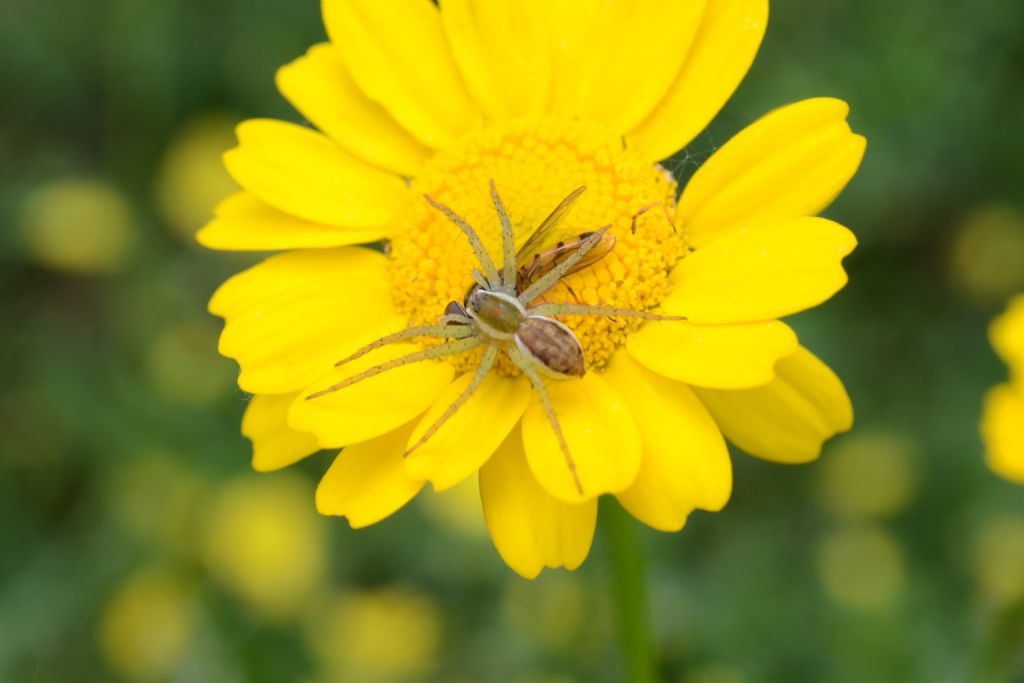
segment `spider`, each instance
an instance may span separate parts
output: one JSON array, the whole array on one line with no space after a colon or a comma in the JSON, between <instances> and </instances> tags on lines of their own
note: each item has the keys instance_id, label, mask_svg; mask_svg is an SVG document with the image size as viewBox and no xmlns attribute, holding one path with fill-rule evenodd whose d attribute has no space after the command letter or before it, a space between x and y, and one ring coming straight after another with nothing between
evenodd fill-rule
<instances>
[{"instance_id":1,"label":"spider","mask_svg":"<svg viewBox=\"0 0 1024 683\"><path fill-rule=\"evenodd\" d=\"M502 351L528 379L538 395L579 493L584 490L543 378L570 381L587 373L583 349L572 330L553 316L572 315L601 316L680 321L687 318L622 308L578 303L545 303L536 301L568 275L596 263L615 246L610 224L591 232L585 232L544 251L538 250L586 188L581 186L564 199L529 238L519 252L515 252L512 224L492 179L489 191L502 227L503 262L500 271L472 226L448 207L425 195L426 201L453 222L465 235L481 268L472 270L473 284L462 303L450 301L437 324L411 327L376 339L335 364L340 367L384 345L417 338L443 339L442 343L371 367L327 388L307 396L307 401L328 394L389 370L417 362L455 355L483 346L485 350L468 386L405 453L406 457L424 444L469 400L492 369ZM632 218L632 230L635 234L637 218L658 203L640 209Z\"/></svg>"}]
</instances>

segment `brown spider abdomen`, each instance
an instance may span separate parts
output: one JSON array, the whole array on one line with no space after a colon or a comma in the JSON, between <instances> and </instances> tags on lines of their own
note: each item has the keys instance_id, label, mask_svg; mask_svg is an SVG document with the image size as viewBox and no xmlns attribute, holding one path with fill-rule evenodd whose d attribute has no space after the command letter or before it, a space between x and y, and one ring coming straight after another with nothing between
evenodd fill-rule
<instances>
[{"instance_id":1,"label":"brown spider abdomen","mask_svg":"<svg viewBox=\"0 0 1024 683\"><path fill-rule=\"evenodd\" d=\"M582 346L572 331L559 321L541 316L529 316L520 325L515 336L517 347L533 361L540 369L548 374L563 377L582 377L586 371L584 356Z\"/></svg>"}]
</instances>

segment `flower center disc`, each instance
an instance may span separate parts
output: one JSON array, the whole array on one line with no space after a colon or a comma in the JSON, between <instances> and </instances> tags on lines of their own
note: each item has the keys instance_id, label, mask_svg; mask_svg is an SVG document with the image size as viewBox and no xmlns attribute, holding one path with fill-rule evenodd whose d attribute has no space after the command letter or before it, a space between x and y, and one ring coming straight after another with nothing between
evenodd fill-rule
<instances>
[{"instance_id":1,"label":"flower center disc","mask_svg":"<svg viewBox=\"0 0 1024 683\"><path fill-rule=\"evenodd\" d=\"M449 301L461 302L472 282L472 269L481 268L462 232L421 197L424 193L451 208L475 228L500 271L501 265L501 226L488 189L493 178L511 220L518 249L566 196L583 184L588 188L552 237L552 244L610 224L617 242L611 252L595 264L564 279L541 298L546 302L576 302L646 311L656 306L669 291L668 271L685 252L685 243L665 215L673 211L677 185L670 173L624 148L622 140L595 126L565 119L518 119L493 124L438 152L412 184L413 200L390 245L391 274L395 306L414 324L436 324ZM568 316L560 318L581 341L589 369L600 369L641 321L603 316ZM478 352L455 359L460 371L470 369ZM637 234L631 234L631 219L640 209L653 206L637 219ZM498 369L511 375L517 372L504 357Z\"/></svg>"}]
</instances>

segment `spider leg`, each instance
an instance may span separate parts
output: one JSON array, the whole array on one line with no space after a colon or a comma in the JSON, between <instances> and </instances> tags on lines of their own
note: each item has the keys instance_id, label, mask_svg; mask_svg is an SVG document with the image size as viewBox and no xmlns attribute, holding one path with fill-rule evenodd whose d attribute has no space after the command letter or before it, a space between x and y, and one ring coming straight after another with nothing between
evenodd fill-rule
<instances>
[{"instance_id":1,"label":"spider leg","mask_svg":"<svg viewBox=\"0 0 1024 683\"><path fill-rule=\"evenodd\" d=\"M444 412L426 431L417 442L406 450L403 457L407 457L428 441L440 428L444 424L455 415L458 410L468 401L478 388L492 368L496 360L499 348L498 344L491 344L487 348L471 382L453 403L448 406Z\"/></svg>"},{"instance_id":2,"label":"spider leg","mask_svg":"<svg viewBox=\"0 0 1024 683\"><path fill-rule=\"evenodd\" d=\"M606 225L586 237L578 248L564 260L545 274L518 296L519 300L525 305L532 301L552 287L589 252L597 245L612 226Z\"/></svg>"},{"instance_id":3,"label":"spider leg","mask_svg":"<svg viewBox=\"0 0 1024 683\"><path fill-rule=\"evenodd\" d=\"M436 201L426 193L424 197L429 204L442 213L458 226L467 237L472 249L482 268L488 282L497 285L500 281L497 269L490 255L484 246L477 232L467 222L448 207Z\"/></svg>"},{"instance_id":4,"label":"spider leg","mask_svg":"<svg viewBox=\"0 0 1024 683\"><path fill-rule=\"evenodd\" d=\"M509 347L507 351L510 358L529 380L540 397L547 418L555 434L578 492L583 495L584 491L573 459L570 452L559 423L552 403L543 380L529 359L524 356L516 347Z\"/></svg>"},{"instance_id":5,"label":"spider leg","mask_svg":"<svg viewBox=\"0 0 1024 683\"><path fill-rule=\"evenodd\" d=\"M350 355L336 362L335 366L342 366L376 349L389 344L419 337L446 338L453 338L460 339L469 336L473 331L463 323L459 323L454 320L444 320L450 316L445 316L439 325L420 326L410 327L395 333L384 336L362 347ZM450 329L454 325L456 329Z\"/></svg>"},{"instance_id":6,"label":"spider leg","mask_svg":"<svg viewBox=\"0 0 1024 683\"><path fill-rule=\"evenodd\" d=\"M358 373L325 389L306 396L307 401L339 390L392 369L417 362L445 357L473 349L482 343L482 339L476 335L457 340L408 354L399 358L388 361Z\"/></svg>"},{"instance_id":7,"label":"spider leg","mask_svg":"<svg viewBox=\"0 0 1024 683\"><path fill-rule=\"evenodd\" d=\"M666 203L663 201L657 201L643 207L632 216L631 223L631 230L632 234L636 234L637 228L637 218L656 206L661 206L666 219L673 229L673 233L677 232L676 226L671 216Z\"/></svg>"},{"instance_id":8,"label":"spider leg","mask_svg":"<svg viewBox=\"0 0 1024 683\"><path fill-rule=\"evenodd\" d=\"M441 322L441 327L454 326L469 329L470 321L466 316L457 314L447 314L442 317ZM445 333L445 338L453 338L453 335L448 334L447 329Z\"/></svg>"},{"instance_id":9,"label":"spider leg","mask_svg":"<svg viewBox=\"0 0 1024 683\"><path fill-rule=\"evenodd\" d=\"M502 284L508 291L514 290L516 279L514 237L512 224L503 203L497 191L495 183L491 178L490 183L491 196L498 213L502 228L502 238L503 258L501 278Z\"/></svg>"},{"instance_id":10,"label":"spider leg","mask_svg":"<svg viewBox=\"0 0 1024 683\"><path fill-rule=\"evenodd\" d=\"M474 268L471 272L471 275L475 283L484 289L490 289L490 285L485 277L479 269Z\"/></svg>"},{"instance_id":11,"label":"spider leg","mask_svg":"<svg viewBox=\"0 0 1024 683\"><path fill-rule=\"evenodd\" d=\"M567 282L563 281L561 283L572 297L576 303L582 303L582 302L577 294Z\"/></svg>"},{"instance_id":12,"label":"spider leg","mask_svg":"<svg viewBox=\"0 0 1024 683\"><path fill-rule=\"evenodd\" d=\"M688 319L684 316L673 316L654 313L646 311L639 311L631 309L605 306L567 303L559 304L553 303L533 306L528 309L530 315L552 316L569 315L585 315L635 318L660 321L684 321Z\"/></svg>"}]
</instances>

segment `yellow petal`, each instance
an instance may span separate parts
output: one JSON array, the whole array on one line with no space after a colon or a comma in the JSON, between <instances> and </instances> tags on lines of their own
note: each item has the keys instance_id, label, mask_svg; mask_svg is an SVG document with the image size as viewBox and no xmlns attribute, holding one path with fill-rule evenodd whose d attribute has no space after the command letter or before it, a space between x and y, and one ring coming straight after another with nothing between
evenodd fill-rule
<instances>
[{"instance_id":1,"label":"yellow petal","mask_svg":"<svg viewBox=\"0 0 1024 683\"><path fill-rule=\"evenodd\" d=\"M994 348L1003 361L1009 365L1015 374L1024 378L1024 295L1018 295L1011 300L1005 313L994 319L989 329L989 337Z\"/></svg>"},{"instance_id":2,"label":"yellow petal","mask_svg":"<svg viewBox=\"0 0 1024 683\"><path fill-rule=\"evenodd\" d=\"M564 0L560 2L543 2L539 0L528 0L539 5L539 10L544 15L548 44L551 51L551 83L549 97L549 111L564 114L573 114L576 107L576 94L575 83L581 68L581 63L585 57L591 26L600 7L599 0Z\"/></svg>"},{"instance_id":3,"label":"yellow petal","mask_svg":"<svg viewBox=\"0 0 1024 683\"><path fill-rule=\"evenodd\" d=\"M644 2L601 2L590 18L585 40L580 41L574 71L562 75L553 85L554 90L567 90L573 96L565 102L569 108L555 111L604 124L612 133L622 134L632 129L650 113L666 94L681 66L704 13L706 0L649 0ZM582 17L570 17L568 21L581 22Z\"/></svg>"},{"instance_id":4,"label":"yellow petal","mask_svg":"<svg viewBox=\"0 0 1024 683\"><path fill-rule=\"evenodd\" d=\"M414 176L431 153L394 120L383 107L371 100L356 86L339 51L331 44L320 44L311 48L306 55L279 69L277 76L277 88L302 115L352 154L372 164L406 176Z\"/></svg>"},{"instance_id":5,"label":"yellow petal","mask_svg":"<svg viewBox=\"0 0 1024 683\"><path fill-rule=\"evenodd\" d=\"M358 252L369 251L352 247L320 252L297 252L278 256L228 281L213 299L210 306L218 311L236 311L228 320L220 338L219 350L223 355L235 359L241 367L239 386L253 393L284 393L300 390L333 368L334 362L375 338L402 328L405 320L392 309L389 283L385 274L369 264L380 265L385 259L366 258ZM293 273L304 264L310 265L308 273L297 276ZM336 263L337 271L325 272L322 266Z\"/></svg>"},{"instance_id":6,"label":"yellow petal","mask_svg":"<svg viewBox=\"0 0 1024 683\"><path fill-rule=\"evenodd\" d=\"M497 118L543 113L547 103L550 83L550 56L547 49L542 3L537 0L498 0L490 2L477 2L473 0L445 0L441 7L441 16L452 51L467 85L473 96L488 117Z\"/></svg>"},{"instance_id":7,"label":"yellow petal","mask_svg":"<svg viewBox=\"0 0 1024 683\"><path fill-rule=\"evenodd\" d=\"M680 261L671 274L673 290L661 306L666 313L686 316L690 321L707 324L736 323L772 319L790 315L822 303L845 285L849 279L840 262L856 247L856 237L843 226L822 218L807 217L794 219L770 228L733 233L697 250Z\"/></svg>"},{"instance_id":8,"label":"yellow petal","mask_svg":"<svg viewBox=\"0 0 1024 683\"><path fill-rule=\"evenodd\" d=\"M982 437L985 443L987 463L994 472L1003 477L1014 482L1024 484L1024 392L1016 389L1010 384L1002 384L990 390L986 396L981 428Z\"/></svg>"},{"instance_id":9,"label":"yellow petal","mask_svg":"<svg viewBox=\"0 0 1024 683\"><path fill-rule=\"evenodd\" d=\"M225 153L224 160L230 174L239 184L265 202L283 211L313 222L352 228L380 228L392 222L408 195L405 184L396 176L371 166L353 157L325 135L299 125L273 120L250 120L238 125L239 146Z\"/></svg>"},{"instance_id":10,"label":"yellow petal","mask_svg":"<svg viewBox=\"0 0 1024 683\"><path fill-rule=\"evenodd\" d=\"M595 373L590 373L579 379L546 381L546 386L583 490L578 489L568 463L536 392L523 417L522 432L530 468L543 488L558 499L572 503L590 500L603 493L622 491L634 481L640 465L641 453L640 436L635 422L625 402L611 386Z\"/></svg>"},{"instance_id":11,"label":"yellow petal","mask_svg":"<svg viewBox=\"0 0 1024 683\"><path fill-rule=\"evenodd\" d=\"M627 341L627 351L637 360L651 370L666 377L693 385L726 389L752 387L766 384L774 378L776 361L793 353L798 345L796 336L789 327L777 320L752 323L728 325L701 325L682 322L655 322L646 324Z\"/></svg>"},{"instance_id":12,"label":"yellow petal","mask_svg":"<svg viewBox=\"0 0 1024 683\"><path fill-rule=\"evenodd\" d=\"M276 209L248 193L242 192L228 197L215 208L216 217L197 233L196 238L199 243L211 249L246 251L261 251L329 247L373 242L385 236L385 230L379 228L367 230L343 228L311 222Z\"/></svg>"},{"instance_id":13,"label":"yellow petal","mask_svg":"<svg viewBox=\"0 0 1024 683\"><path fill-rule=\"evenodd\" d=\"M709 0L696 35L668 91L651 113L634 129L626 135L627 144L637 149L649 159L658 160L668 157L688 144L706 127L730 97L750 67L765 32L768 14L768 0Z\"/></svg>"},{"instance_id":14,"label":"yellow petal","mask_svg":"<svg viewBox=\"0 0 1024 683\"><path fill-rule=\"evenodd\" d=\"M395 368L326 395L311 399L305 397L335 384L359 372L387 361L418 351L421 347L411 344L393 344L374 351L333 371L304 390L291 406L288 422L292 428L314 433L323 447L333 447L362 442L398 428L421 415L452 382L454 370L449 362L425 361Z\"/></svg>"},{"instance_id":15,"label":"yellow petal","mask_svg":"<svg viewBox=\"0 0 1024 683\"><path fill-rule=\"evenodd\" d=\"M277 395L254 395L249 402L242 421L242 434L250 439L253 445L252 465L255 470L263 472L281 469L298 461L319 450L318 442L311 434L295 431L287 426L286 417L289 407L296 394L279 394Z\"/></svg>"},{"instance_id":16,"label":"yellow petal","mask_svg":"<svg viewBox=\"0 0 1024 683\"><path fill-rule=\"evenodd\" d=\"M479 469L519 421L530 399L531 389L528 380L522 377L509 378L492 371L465 405L436 432L430 439L406 458L407 468L412 477L431 481L437 491L451 488ZM427 430L468 386L474 373L468 372L448 387L437 399L420 421L409 439L409 446L416 444Z\"/></svg>"},{"instance_id":17,"label":"yellow petal","mask_svg":"<svg viewBox=\"0 0 1024 683\"><path fill-rule=\"evenodd\" d=\"M424 483L409 476L405 468L403 452L412 425L383 434L376 438L347 447L337 457L322 479L316 491L316 507L321 514L344 516L353 528L360 528L376 523L397 511L416 495Z\"/></svg>"},{"instance_id":18,"label":"yellow petal","mask_svg":"<svg viewBox=\"0 0 1024 683\"><path fill-rule=\"evenodd\" d=\"M852 425L853 415L849 398L840 380L831 369L805 348L800 347L797 352L777 363L775 381L762 387L735 391L696 389L697 393L728 439L749 454L781 463L801 463L817 459L824 441L839 433L848 431Z\"/></svg>"},{"instance_id":19,"label":"yellow petal","mask_svg":"<svg viewBox=\"0 0 1024 683\"><path fill-rule=\"evenodd\" d=\"M520 435L514 431L480 470L480 492L485 519L492 539L500 555L512 569L525 578L536 578L544 567L575 569L583 562L589 552L596 524L597 498L578 504L569 504L552 497L535 480L527 464Z\"/></svg>"},{"instance_id":20,"label":"yellow petal","mask_svg":"<svg viewBox=\"0 0 1024 683\"><path fill-rule=\"evenodd\" d=\"M718 427L701 402L687 385L664 378L643 368L625 353L617 353L603 376L628 404L640 430L643 446L643 457L639 472L632 486L617 494L617 498L635 518L659 530L674 531L682 528L690 511L697 508L719 511L729 499L732 483L732 471L726 444Z\"/></svg>"},{"instance_id":21,"label":"yellow petal","mask_svg":"<svg viewBox=\"0 0 1024 683\"><path fill-rule=\"evenodd\" d=\"M324 21L333 44L339 48L354 80L369 98L380 103L400 124L426 146L435 149L445 146L481 123L481 115L464 86L447 43L437 7L429 0L323 0Z\"/></svg>"},{"instance_id":22,"label":"yellow petal","mask_svg":"<svg viewBox=\"0 0 1024 683\"><path fill-rule=\"evenodd\" d=\"M235 359L241 369L237 380L241 389L253 393L279 393L301 390L332 369L336 361L349 355L364 344L404 328L405 317L391 314L382 317L378 311L368 307L361 310L354 307L329 315L324 314L336 300L301 289L263 305L258 305L227 324L221 338L219 350L222 355ZM264 323L259 319L260 313L266 313L268 322ZM250 346L245 343L248 339L254 340Z\"/></svg>"},{"instance_id":23,"label":"yellow petal","mask_svg":"<svg viewBox=\"0 0 1024 683\"><path fill-rule=\"evenodd\" d=\"M387 258L379 252L363 248L341 247L343 248L291 252L270 257L259 264L231 277L217 289L209 303L209 312L229 320L253 305L299 286L322 282L325 288L334 287L332 277L341 275L357 289L372 281L385 281L387 277Z\"/></svg>"},{"instance_id":24,"label":"yellow petal","mask_svg":"<svg viewBox=\"0 0 1024 683\"><path fill-rule=\"evenodd\" d=\"M855 173L863 156L866 143L863 137L853 134L845 119L849 109L846 103L836 99L820 98L802 101L774 111L747 127L713 155L694 175L687 185L677 206L676 221L685 231L692 244L698 248L734 230L791 218L816 215L831 202Z\"/></svg>"}]
</instances>

